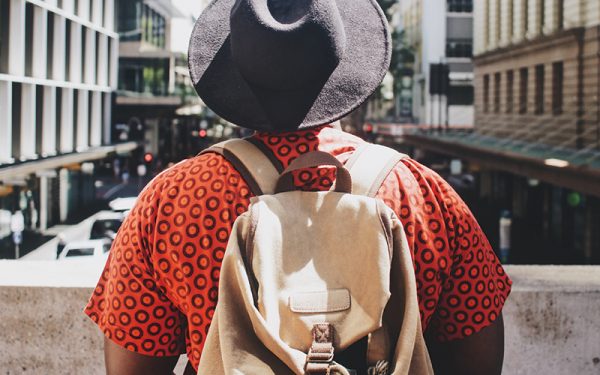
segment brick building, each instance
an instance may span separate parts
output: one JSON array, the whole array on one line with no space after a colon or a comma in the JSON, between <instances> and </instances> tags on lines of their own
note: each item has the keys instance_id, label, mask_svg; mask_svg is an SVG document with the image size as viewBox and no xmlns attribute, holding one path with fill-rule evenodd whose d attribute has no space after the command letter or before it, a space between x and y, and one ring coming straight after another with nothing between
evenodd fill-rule
<instances>
[{"instance_id":1,"label":"brick building","mask_svg":"<svg viewBox=\"0 0 600 375\"><path fill-rule=\"evenodd\" d=\"M421 131L405 137L406 141L440 166L440 171L456 181L462 174L469 177L464 193L489 237L498 249L500 242L499 218L508 213L512 218L509 261L517 263L600 263L600 162L600 2L596 0L482 0L474 2L474 47L475 125L473 131ZM446 166L461 161L464 168L454 177Z\"/></svg>"},{"instance_id":2,"label":"brick building","mask_svg":"<svg viewBox=\"0 0 600 375\"><path fill-rule=\"evenodd\" d=\"M598 104L600 89L600 2L579 0L488 0L479 2L475 8L476 16L475 34L476 110L476 120L478 133L512 140L539 143L560 148L582 150L600 149L600 108Z\"/></svg>"}]
</instances>

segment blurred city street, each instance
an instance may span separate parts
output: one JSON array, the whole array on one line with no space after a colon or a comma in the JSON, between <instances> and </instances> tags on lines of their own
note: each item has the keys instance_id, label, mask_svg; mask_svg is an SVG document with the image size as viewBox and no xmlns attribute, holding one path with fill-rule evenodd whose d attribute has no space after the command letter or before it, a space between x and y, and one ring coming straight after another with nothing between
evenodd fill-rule
<instances>
[{"instance_id":1,"label":"blurred city street","mask_svg":"<svg viewBox=\"0 0 600 375\"><path fill-rule=\"evenodd\" d=\"M377 0L389 22L392 39L391 66L379 88L360 107L339 121L343 130L361 138L405 153L443 177L468 205L500 261L516 274L513 293L507 304L506 374L600 374L600 148L600 0ZM144 187L158 175L216 143L253 134L214 113L196 94L188 68L188 43L194 24L209 0L0 0L0 311L0 374L103 373L102 336L81 312L102 271L116 235ZM58 347L65 352L54 358L32 347L37 335L50 347L64 330L71 341ZM476 246L456 241L452 248ZM73 322L60 316L79 313ZM182 358L176 372L180 375L186 362Z\"/></svg>"}]
</instances>

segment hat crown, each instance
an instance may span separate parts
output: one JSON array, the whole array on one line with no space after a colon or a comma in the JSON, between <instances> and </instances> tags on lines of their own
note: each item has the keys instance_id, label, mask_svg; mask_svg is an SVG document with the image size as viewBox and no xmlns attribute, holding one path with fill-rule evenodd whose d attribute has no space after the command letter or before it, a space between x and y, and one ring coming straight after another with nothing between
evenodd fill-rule
<instances>
[{"instance_id":1,"label":"hat crown","mask_svg":"<svg viewBox=\"0 0 600 375\"><path fill-rule=\"evenodd\" d=\"M342 59L346 44L346 37L343 23L335 0L237 0L231 11L230 20L230 34L232 58L241 74L248 83L259 88L278 91L297 90L316 83L324 84Z\"/></svg>"}]
</instances>

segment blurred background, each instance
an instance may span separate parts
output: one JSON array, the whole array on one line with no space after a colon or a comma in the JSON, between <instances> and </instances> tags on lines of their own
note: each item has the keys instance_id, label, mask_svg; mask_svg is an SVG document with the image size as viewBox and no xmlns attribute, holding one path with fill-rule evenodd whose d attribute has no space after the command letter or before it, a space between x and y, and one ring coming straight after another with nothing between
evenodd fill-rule
<instances>
[{"instance_id":1,"label":"blurred background","mask_svg":"<svg viewBox=\"0 0 600 375\"><path fill-rule=\"evenodd\" d=\"M364 105L341 121L344 129L368 140L394 147L427 165L445 177L471 207L484 230L515 284L503 312L506 325L504 374L600 374L600 321L600 50L600 0L378 0L388 18L393 39L392 64L381 86ZM208 2L203 0L0 0L0 371L4 374L104 374L101 333L81 311L96 285L116 233L144 185L164 169L221 140L249 134L217 116L197 98L189 78L186 51L194 22ZM181 359L176 373L181 374L187 360Z\"/></svg>"},{"instance_id":2,"label":"blurred background","mask_svg":"<svg viewBox=\"0 0 600 375\"><path fill-rule=\"evenodd\" d=\"M594 0L379 0L392 26L393 48L391 68L379 90L365 104L341 122L347 131L406 152L443 175L468 203L503 261L515 264L600 264L600 1ZM187 0L0 0L0 258L51 259L102 254L103 241L110 241L142 187L160 171L218 141L248 133L217 116L198 99L189 79L186 51L193 23L208 2Z\"/></svg>"}]
</instances>

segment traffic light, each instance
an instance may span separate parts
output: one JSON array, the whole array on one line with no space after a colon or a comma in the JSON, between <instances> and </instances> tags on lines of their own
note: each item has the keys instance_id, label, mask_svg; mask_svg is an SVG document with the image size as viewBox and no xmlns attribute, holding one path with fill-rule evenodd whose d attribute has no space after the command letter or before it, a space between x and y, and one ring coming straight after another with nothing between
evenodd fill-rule
<instances>
[{"instance_id":1,"label":"traffic light","mask_svg":"<svg viewBox=\"0 0 600 375\"><path fill-rule=\"evenodd\" d=\"M429 87L429 95L447 95L449 88L449 68L448 64L438 63L440 64L430 64Z\"/></svg>"},{"instance_id":2,"label":"traffic light","mask_svg":"<svg viewBox=\"0 0 600 375\"><path fill-rule=\"evenodd\" d=\"M374 126L370 123L365 123L363 126L363 131L365 140L366 140L369 142L373 142L375 137L374 130Z\"/></svg>"},{"instance_id":3,"label":"traffic light","mask_svg":"<svg viewBox=\"0 0 600 375\"><path fill-rule=\"evenodd\" d=\"M199 137L202 138L206 138L207 135L207 131L205 129L201 129L198 134Z\"/></svg>"},{"instance_id":4,"label":"traffic light","mask_svg":"<svg viewBox=\"0 0 600 375\"><path fill-rule=\"evenodd\" d=\"M146 153L143 158L145 163L150 164L153 162L154 156L153 157L152 153Z\"/></svg>"}]
</instances>

